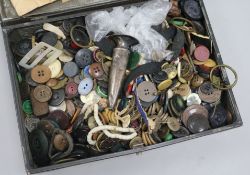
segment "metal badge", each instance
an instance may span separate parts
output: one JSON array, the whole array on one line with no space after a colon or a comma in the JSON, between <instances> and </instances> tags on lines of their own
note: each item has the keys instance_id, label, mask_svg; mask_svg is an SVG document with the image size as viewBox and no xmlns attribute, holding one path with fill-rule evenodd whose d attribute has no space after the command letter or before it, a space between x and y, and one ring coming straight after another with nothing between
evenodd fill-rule
<instances>
[{"instance_id":1,"label":"metal badge","mask_svg":"<svg viewBox=\"0 0 250 175\"><path fill-rule=\"evenodd\" d=\"M37 125L39 122L40 121L39 118L31 117L26 117L25 120L25 126L28 131L31 132L38 127L37 126Z\"/></svg>"}]
</instances>

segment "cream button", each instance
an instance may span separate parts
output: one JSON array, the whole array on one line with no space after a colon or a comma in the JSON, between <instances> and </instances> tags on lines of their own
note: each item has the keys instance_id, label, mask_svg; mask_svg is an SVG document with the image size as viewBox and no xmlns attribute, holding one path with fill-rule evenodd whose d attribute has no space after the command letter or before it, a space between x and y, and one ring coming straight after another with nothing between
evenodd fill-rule
<instances>
[{"instance_id":1,"label":"cream button","mask_svg":"<svg viewBox=\"0 0 250 175\"><path fill-rule=\"evenodd\" d=\"M201 100L198 94L194 93L190 94L187 98L187 106L190 106L196 104L201 104Z\"/></svg>"},{"instance_id":2,"label":"cream button","mask_svg":"<svg viewBox=\"0 0 250 175\"><path fill-rule=\"evenodd\" d=\"M81 101L85 104L93 104L98 102L101 98L99 95L97 95L95 91L91 91L88 95L84 96L86 95L81 95L80 97Z\"/></svg>"},{"instance_id":3,"label":"cream button","mask_svg":"<svg viewBox=\"0 0 250 175\"><path fill-rule=\"evenodd\" d=\"M56 78L59 73L60 73L61 69L61 62L58 60L55 61L51 64L48 66L51 72L51 78Z\"/></svg>"}]
</instances>

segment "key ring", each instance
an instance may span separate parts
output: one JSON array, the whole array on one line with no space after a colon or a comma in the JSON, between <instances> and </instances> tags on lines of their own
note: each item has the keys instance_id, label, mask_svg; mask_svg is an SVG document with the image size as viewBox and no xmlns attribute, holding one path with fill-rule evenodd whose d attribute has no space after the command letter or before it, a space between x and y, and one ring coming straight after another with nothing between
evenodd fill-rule
<instances>
[{"instance_id":1,"label":"key ring","mask_svg":"<svg viewBox=\"0 0 250 175\"><path fill-rule=\"evenodd\" d=\"M231 67L227 65L223 64L219 65L218 65L214 67L213 67L210 73L210 80L212 84L212 85L221 90L227 90L231 89L236 85L238 80L238 76L235 70ZM216 83L213 82L213 72L218 68L227 68L234 74L235 80L232 84L228 85L224 85L224 87L216 84Z\"/></svg>"},{"instance_id":2,"label":"key ring","mask_svg":"<svg viewBox=\"0 0 250 175\"><path fill-rule=\"evenodd\" d=\"M172 25L181 30L188 32L195 32L194 29L195 28L193 23L189 20L185 18L181 17L175 17L171 19L170 22ZM189 23L190 27L186 26L187 23L188 25ZM176 20L178 21L175 21Z\"/></svg>"}]
</instances>

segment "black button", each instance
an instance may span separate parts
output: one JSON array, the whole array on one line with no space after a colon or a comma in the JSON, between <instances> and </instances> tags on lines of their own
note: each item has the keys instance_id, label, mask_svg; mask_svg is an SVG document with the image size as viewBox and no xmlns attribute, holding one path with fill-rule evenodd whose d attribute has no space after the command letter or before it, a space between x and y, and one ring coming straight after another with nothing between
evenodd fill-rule
<instances>
[{"instance_id":1,"label":"black button","mask_svg":"<svg viewBox=\"0 0 250 175\"><path fill-rule=\"evenodd\" d=\"M71 46L72 40L69 38L66 39L62 41L63 47L63 48L71 54L75 55L77 53L77 49L72 48Z\"/></svg>"},{"instance_id":2,"label":"black button","mask_svg":"<svg viewBox=\"0 0 250 175\"><path fill-rule=\"evenodd\" d=\"M157 73L152 74L152 79L153 77L154 82L158 84L167 79L168 79L168 77L167 73L163 71L160 71Z\"/></svg>"},{"instance_id":3,"label":"black button","mask_svg":"<svg viewBox=\"0 0 250 175\"><path fill-rule=\"evenodd\" d=\"M152 28L162 35L166 40L168 40L173 39L176 34L177 30L176 27L172 26L168 27L170 28L162 27L162 24L161 24L157 26L153 26Z\"/></svg>"},{"instance_id":4,"label":"black button","mask_svg":"<svg viewBox=\"0 0 250 175\"><path fill-rule=\"evenodd\" d=\"M107 89L108 89L108 82L103 80L97 80L97 85L99 85L99 86L104 88Z\"/></svg>"},{"instance_id":5,"label":"black button","mask_svg":"<svg viewBox=\"0 0 250 175\"><path fill-rule=\"evenodd\" d=\"M108 38L104 38L100 41L99 42L95 42L95 45L98 46L101 51L103 51L105 55L112 57L113 55L113 50L116 46L115 42L112 40Z\"/></svg>"},{"instance_id":6,"label":"black button","mask_svg":"<svg viewBox=\"0 0 250 175\"><path fill-rule=\"evenodd\" d=\"M64 20L62 24L62 26L63 30L67 33L65 34L69 34L71 29L74 25L74 21L72 20Z\"/></svg>"},{"instance_id":7,"label":"black button","mask_svg":"<svg viewBox=\"0 0 250 175\"><path fill-rule=\"evenodd\" d=\"M48 32L44 34L41 40L43 42L48 44L52 46L55 46L56 45L58 40L58 36L54 33L50 32Z\"/></svg>"},{"instance_id":8,"label":"black button","mask_svg":"<svg viewBox=\"0 0 250 175\"><path fill-rule=\"evenodd\" d=\"M42 130L37 129L33 131L32 131L29 137L29 142L32 155L34 161L37 165L42 166L47 165L49 162L48 156L49 144L48 140L45 134Z\"/></svg>"},{"instance_id":9,"label":"black button","mask_svg":"<svg viewBox=\"0 0 250 175\"><path fill-rule=\"evenodd\" d=\"M198 21L192 21L194 25L196 32L196 33L204 35L206 34L206 31L202 23Z\"/></svg>"},{"instance_id":10,"label":"black button","mask_svg":"<svg viewBox=\"0 0 250 175\"><path fill-rule=\"evenodd\" d=\"M185 15L187 17L192 20L200 20L202 17L202 12L198 2L195 0L186 0L183 5L183 12Z\"/></svg>"},{"instance_id":11,"label":"black button","mask_svg":"<svg viewBox=\"0 0 250 175\"><path fill-rule=\"evenodd\" d=\"M223 105L217 105L215 108L215 109L210 110L209 113L209 120L212 128L216 128L221 127L227 124L227 112L224 107L221 106Z\"/></svg>"},{"instance_id":12,"label":"black button","mask_svg":"<svg viewBox=\"0 0 250 175\"><path fill-rule=\"evenodd\" d=\"M26 38L27 39L23 39L16 43L14 51L18 56L23 57L32 49L32 44L31 40Z\"/></svg>"},{"instance_id":13,"label":"black button","mask_svg":"<svg viewBox=\"0 0 250 175\"><path fill-rule=\"evenodd\" d=\"M181 50L184 46L185 41L185 37L184 33L180 30L177 30L177 32L173 40L172 50L174 53L173 59L176 59L178 56L179 58L179 56L181 52Z\"/></svg>"},{"instance_id":14,"label":"black button","mask_svg":"<svg viewBox=\"0 0 250 175\"><path fill-rule=\"evenodd\" d=\"M90 41L89 37L86 30L83 26L77 25L75 27L74 25L71 29L70 35L73 42L79 47L83 47L89 45Z\"/></svg>"},{"instance_id":15,"label":"black button","mask_svg":"<svg viewBox=\"0 0 250 175\"><path fill-rule=\"evenodd\" d=\"M46 31L42 29L39 29L34 32L35 40L37 43L41 42L42 38L47 31Z\"/></svg>"}]
</instances>

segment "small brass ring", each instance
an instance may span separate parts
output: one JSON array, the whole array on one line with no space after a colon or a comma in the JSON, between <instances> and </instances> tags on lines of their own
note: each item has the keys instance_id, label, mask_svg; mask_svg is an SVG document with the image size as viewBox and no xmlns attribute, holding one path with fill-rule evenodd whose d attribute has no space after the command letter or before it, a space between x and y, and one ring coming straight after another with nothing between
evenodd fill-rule
<instances>
[{"instance_id":1,"label":"small brass ring","mask_svg":"<svg viewBox=\"0 0 250 175\"><path fill-rule=\"evenodd\" d=\"M174 19L173 17L170 22L172 25L181 30L188 32L195 32L194 28L195 28L193 23L191 23L193 22L185 18L181 17L174 17ZM171 21L174 21L175 20L182 20L187 23L191 25L191 29L188 29L188 27L184 25L185 26L179 26L175 24L172 22Z\"/></svg>"},{"instance_id":2,"label":"small brass ring","mask_svg":"<svg viewBox=\"0 0 250 175\"><path fill-rule=\"evenodd\" d=\"M227 65L223 64L219 65L218 65L214 67L213 67L210 73L210 80L212 84L212 85L221 90L227 90L232 89L236 85L238 80L238 76L235 70L231 67ZM218 68L227 68L234 74L235 80L233 83L234 84L226 85L225 86L225 87L220 86L214 83L213 80L213 73L215 69L217 69Z\"/></svg>"}]
</instances>

